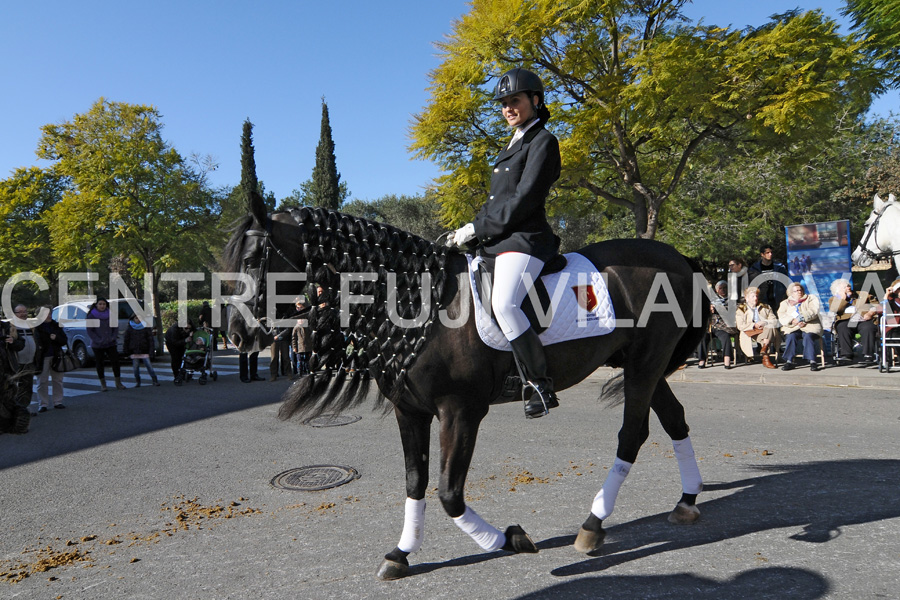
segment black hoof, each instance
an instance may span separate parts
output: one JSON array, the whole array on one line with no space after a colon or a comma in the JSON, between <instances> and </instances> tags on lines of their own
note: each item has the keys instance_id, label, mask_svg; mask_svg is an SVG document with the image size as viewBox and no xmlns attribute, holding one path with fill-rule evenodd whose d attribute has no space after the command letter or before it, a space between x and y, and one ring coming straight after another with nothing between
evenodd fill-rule
<instances>
[{"instance_id":1,"label":"black hoof","mask_svg":"<svg viewBox=\"0 0 900 600\"><path fill-rule=\"evenodd\" d=\"M580 529L578 534L574 543L574 548L579 552L587 554L591 554L595 553L601 549L607 532L602 528L602 520L591 513Z\"/></svg>"},{"instance_id":2,"label":"black hoof","mask_svg":"<svg viewBox=\"0 0 900 600\"><path fill-rule=\"evenodd\" d=\"M384 559L376 574L377 578L383 581L387 581L401 579L407 576L409 571L409 565L399 562L387 559Z\"/></svg>"},{"instance_id":3,"label":"black hoof","mask_svg":"<svg viewBox=\"0 0 900 600\"><path fill-rule=\"evenodd\" d=\"M506 542L501 549L507 551L515 553L538 553L538 549L529 536L520 525L514 525L507 528L505 532Z\"/></svg>"},{"instance_id":4,"label":"black hoof","mask_svg":"<svg viewBox=\"0 0 900 600\"><path fill-rule=\"evenodd\" d=\"M408 575L409 569L409 563L406 557L410 554L395 547L391 552L386 555L376 574L377 578L384 581L395 580L403 578Z\"/></svg>"}]
</instances>

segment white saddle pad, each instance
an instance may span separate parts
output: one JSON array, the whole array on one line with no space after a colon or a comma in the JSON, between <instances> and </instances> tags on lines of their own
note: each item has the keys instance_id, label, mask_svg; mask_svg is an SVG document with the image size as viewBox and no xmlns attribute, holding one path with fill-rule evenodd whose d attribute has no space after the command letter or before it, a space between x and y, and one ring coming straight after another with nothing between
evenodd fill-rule
<instances>
[{"instance_id":1,"label":"white saddle pad","mask_svg":"<svg viewBox=\"0 0 900 600\"><path fill-rule=\"evenodd\" d=\"M605 280L602 275L588 259L577 253L565 254L568 263L564 270L542 278L551 300L552 310L552 324L539 336L544 346L571 340L608 334L615 329L615 315ZM507 351L511 350L510 344L481 302L474 281L478 264L482 259L467 255L470 281L475 309L475 316L478 333L485 344L494 349Z\"/></svg>"}]
</instances>

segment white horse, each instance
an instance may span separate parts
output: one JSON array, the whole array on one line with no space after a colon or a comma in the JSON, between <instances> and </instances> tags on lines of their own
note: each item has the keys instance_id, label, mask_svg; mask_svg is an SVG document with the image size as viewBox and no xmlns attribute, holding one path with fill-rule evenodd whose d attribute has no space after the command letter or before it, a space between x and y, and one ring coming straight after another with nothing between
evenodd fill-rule
<instances>
[{"instance_id":1,"label":"white horse","mask_svg":"<svg viewBox=\"0 0 900 600\"><path fill-rule=\"evenodd\" d=\"M875 261L893 259L896 267L900 272L900 203L896 202L895 194L890 194L888 200L884 201L876 194L874 198L874 209L865 223L865 231L859 244L852 254L852 260L855 265L862 267L868 267Z\"/></svg>"}]
</instances>

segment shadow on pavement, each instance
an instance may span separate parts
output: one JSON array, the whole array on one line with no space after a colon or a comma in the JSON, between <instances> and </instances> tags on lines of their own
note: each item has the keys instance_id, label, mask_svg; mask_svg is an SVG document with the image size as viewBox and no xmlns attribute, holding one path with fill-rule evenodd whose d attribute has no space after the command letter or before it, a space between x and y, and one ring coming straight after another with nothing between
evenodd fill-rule
<instances>
[{"instance_id":1,"label":"shadow on pavement","mask_svg":"<svg viewBox=\"0 0 900 600\"><path fill-rule=\"evenodd\" d=\"M0 470L168 428L268 404L278 403L287 385L287 381L272 383L266 381L243 384L235 377L220 378L201 386L196 379L177 387L170 382L163 382L158 388L150 385L87 395L67 400L65 410L52 409L32 418L29 433L22 435L0 434Z\"/></svg>"},{"instance_id":2,"label":"shadow on pavement","mask_svg":"<svg viewBox=\"0 0 900 600\"><path fill-rule=\"evenodd\" d=\"M607 528L607 539L600 554L553 570L552 576L580 578L547 588L536 595L529 594L521 598L543 597L549 593L555 598L782 598L821 599L830 589L824 575L800 569L774 567L750 570L728 581L718 582L693 575L578 577L599 573L617 565L659 554L736 539L758 532L795 527L790 539L804 543L825 544L840 536L844 527L900 517L900 505L896 501L896 482L900 474L900 460L859 459L773 466L757 466L747 469L757 474L742 480L704 484L706 498L710 492L726 493L704 501L704 493L697 499L702 516L700 521L690 527L668 524L665 512ZM427 563L411 567L411 575L427 573L444 567L468 565L507 556L504 551L462 557L439 563ZM572 545L576 536L568 535L545 539L536 544L541 551Z\"/></svg>"},{"instance_id":3,"label":"shadow on pavement","mask_svg":"<svg viewBox=\"0 0 900 600\"><path fill-rule=\"evenodd\" d=\"M519 600L530 600L540 598L566 599L571 598L611 599L632 598L689 598L693 600L720 600L730 598L736 599L791 598L795 600L812 600L824 597L829 591L830 586L825 578L818 574L804 569L773 567L748 570L729 580L718 581L690 574L634 576L593 576L554 585L537 592L519 596Z\"/></svg>"}]
</instances>

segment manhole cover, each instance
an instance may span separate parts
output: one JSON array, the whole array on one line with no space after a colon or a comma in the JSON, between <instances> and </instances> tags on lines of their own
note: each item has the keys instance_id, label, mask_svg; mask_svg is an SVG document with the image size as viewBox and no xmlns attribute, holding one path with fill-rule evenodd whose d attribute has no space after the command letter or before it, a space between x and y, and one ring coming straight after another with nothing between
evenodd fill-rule
<instances>
[{"instance_id":1,"label":"manhole cover","mask_svg":"<svg viewBox=\"0 0 900 600\"><path fill-rule=\"evenodd\" d=\"M351 467L336 465L312 465L288 470L277 475L271 480L271 485L281 489L301 491L317 491L340 486L360 477L360 473Z\"/></svg>"},{"instance_id":2,"label":"manhole cover","mask_svg":"<svg viewBox=\"0 0 900 600\"><path fill-rule=\"evenodd\" d=\"M303 424L315 427L329 427L340 426L354 423L361 420L362 416L350 415L324 414L323 415L303 421Z\"/></svg>"}]
</instances>

